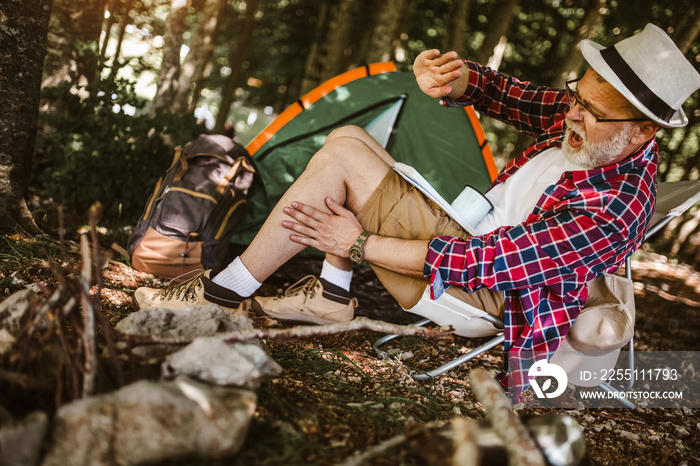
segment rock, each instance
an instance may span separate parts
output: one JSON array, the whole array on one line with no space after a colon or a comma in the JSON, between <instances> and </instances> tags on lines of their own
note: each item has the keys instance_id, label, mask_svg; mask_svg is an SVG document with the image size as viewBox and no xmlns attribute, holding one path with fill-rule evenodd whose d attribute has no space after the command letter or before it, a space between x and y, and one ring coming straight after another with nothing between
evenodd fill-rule
<instances>
[{"instance_id":1,"label":"rock","mask_svg":"<svg viewBox=\"0 0 700 466\"><path fill-rule=\"evenodd\" d=\"M218 333L253 329L252 321L244 316L230 314L217 305L209 304L202 306L195 306L181 310L174 310L163 308L146 308L132 314L117 324L115 328L122 333L142 336L193 339L191 343L185 347L164 345L137 347L134 353L147 358L163 360L161 373L164 378L172 378L179 374L187 375L218 385L235 385L252 389L257 388L265 377L277 375L281 372L281 367L271 359L259 341L227 343L220 338L213 337Z\"/></svg>"},{"instance_id":2,"label":"rock","mask_svg":"<svg viewBox=\"0 0 700 466\"><path fill-rule=\"evenodd\" d=\"M252 343L226 343L221 338L213 337L200 337L181 350L171 354L163 364L161 373L164 378L171 378L179 374L188 375L216 385L234 385L251 389L258 388L263 378L278 375L282 369L263 349L260 345Z\"/></svg>"},{"instance_id":3,"label":"rock","mask_svg":"<svg viewBox=\"0 0 700 466\"><path fill-rule=\"evenodd\" d=\"M14 271L10 276L12 280L11 283L13 285L24 285L28 284L27 280L19 274L19 271Z\"/></svg>"},{"instance_id":4,"label":"rock","mask_svg":"<svg viewBox=\"0 0 700 466\"><path fill-rule=\"evenodd\" d=\"M640 436L639 435L629 431L619 430L613 431L618 434L622 438L634 441L638 441L640 440Z\"/></svg>"},{"instance_id":5,"label":"rock","mask_svg":"<svg viewBox=\"0 0 700 466\"><path fill-rule=\"evenodd\" d=\"M0 328L0 355L7 353L11 350L16 339L6 328Z\"/></svg>"},{"instance_id":6,"label":"rock","mask_svg":"<svg viewBox=\"0 0 700 466\"><path fill-rule=\"evenodd\" d=\"M110 394L80 400L63 406L57 411L52 436L53 440L42 466L132 465L184 458L223 458L232 456L241 448L257 401L255 392L233 388L214 387L179 376L175 381L165 382L139 381Z\"/></svg>"},{"instance_id":7,"label":"rock","mask_svg":"<svg viewBox=\"0 0 700 466\"><path fill-rule=\"evenodd\" d=\"M674 436L679 439L684 439L690 436L690 434L688 430L683 426L676 426L674 432Z\"/></svg>"},{"instance_id":8,"label":"rock","mask_svg":"<svg viewBox=\"0 0 700 466\"><path fill-rule=\"evenodd\" d=\"M0 465L26 466L33 466L39 464L42 444L46 435L48 423L48 419L45 413L37 411L28 415L24 418L18 421L7 422L0 427Z\"/></svg>"},{"instance_id":9,"label":"rock","mask_svg":"<svg viewBox=\"0 0 700 466\"><path fill-rule=\"evenodd\" d=\"M146 308L132 314L117 324L116 329L122 333L143 336L194 339L186 348L164 345L137 347L133 352L145 358L160 360L167 359L162 365L162 377L171 378L179 374L191 376L218 385L235 385L253 389L259 386L264 377L278 375L281 371L281 367L271 359L259 341L228 343L212 336L222 332L233 332L252 329L252 321L245 316L229 314L218 305L211 304L202 306L195 306L181 310L174 310L163 308Z\"/></svg>"},{"instance_id":10,"label":"rock","mask_svg":"<svg viewBox=\"0 0 700 466\"><path fill-rule=\"evenodd\" d=\"M40 297L34 292L28 289L24 289L15 293L10 296L0 304L0 328L4 328L12 335L16 338L20 334L30 310L34 307L41 305L42 301ZM46 324L47 320L42 318L43 329Z\"/></svg>"},{"instance_id":11,"label":"rock","mask_svg":"<svg viewBox=\"0 0 700 466\"><path fill-rule=\"evenodd\" d=\"M209 304L202 306L195 306L180 310L175 310L164 308L145 308L131 314L116 325L115 329L121 333L146 337L151 336L155 337L193 339L202 336L211 336L217 333L238 331L252 328L252 321L245 316L229 314L216 304ZM178 350L182 346L156 345L137 347L132 351L140 357L160 360L168 354Z\"/></svg>"},{"instance_id":12,"label":"rock","mask_svg":"<svg viewBox=\"0 0 700 466\"><path fill-rule=\"evenodd\" d=\"M32 290L24 289L13 294L0 304L0 355L12 352L18 340L22 341L21 334L31 329L34 335L39 336L48 329L51 323L45 314L40 315L32 311L44 305L44 299ZM39 377L45 380L53 379L60 369L64 357L62 347L57 339L50 339L37 345L42 355L36 355L32 358L37 362L36 368L25 365L21 370L26 374ZM30 340L29 345L35 344ZM33 318L33 322L28 321Z\"/></svg>"},{"instance_id":13,"label":"rock","mask_svg":"<svg viewBox=\"0 0 700 466\"><path fill-rule=\"evenodd\" d=\"M226 332L252 328L252 323L247 317L238 315L234 316L223 310L220 306L214 304L200 305L178 310L163 308L145 308L131 314L126 318L120 321L114 328L123 333L142 336L155 336L177 338L191 338L199 336L209 336L219 332Z\"/></svg>"}]
</instances>

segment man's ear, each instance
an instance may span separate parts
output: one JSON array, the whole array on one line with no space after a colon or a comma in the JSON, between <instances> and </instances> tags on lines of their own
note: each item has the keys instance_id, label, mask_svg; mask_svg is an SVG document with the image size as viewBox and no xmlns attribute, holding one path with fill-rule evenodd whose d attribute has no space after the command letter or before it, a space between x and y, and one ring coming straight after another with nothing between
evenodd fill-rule
<instances>
[{"instance_id":1,"label":"man's ear","mask_svg":"<svg viewBox=\"0 0 700 466\"><path fill-rule=\"evenodd\" d=\"M646 121L637 126L635 131L630 142L632 144L642 144L648 142L656 133L660 129L659 125L651 121Z\"/></svg>"}]
</instances>

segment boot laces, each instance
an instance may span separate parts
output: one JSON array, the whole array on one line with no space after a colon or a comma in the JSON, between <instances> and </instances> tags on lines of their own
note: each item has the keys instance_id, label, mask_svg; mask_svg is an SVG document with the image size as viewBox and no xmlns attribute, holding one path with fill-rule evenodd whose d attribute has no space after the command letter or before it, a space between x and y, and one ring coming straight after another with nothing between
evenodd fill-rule
<instances>
[{"instance_id":1,"label":"boot laces","mask_svg":"<svg viewBox=\"0 0 700 466\"><path fill-rule=\"evenodd\" d=\"M164 300L175 300L195 302L197 298L197 291L203 288L201 278L207 274L207 271L199 270L195 270L179 276L173 279L164 287L154 294L154 298L158 297ZM186 277L191 274L195 274L187 279Z\"/></svg>"},{"instance_id":2,"label":"boot laces","mask_svg":"<svg viewBox=\"0 0 700 466\"><path fill-rule=\"evenodd\" d=\"M285 292L284 297L293 296L303 293L309 298L315 297L316 293L316 284L318 283L318 279L312 275L308 275L289 287Z\"/></svg>"}]
</instances>

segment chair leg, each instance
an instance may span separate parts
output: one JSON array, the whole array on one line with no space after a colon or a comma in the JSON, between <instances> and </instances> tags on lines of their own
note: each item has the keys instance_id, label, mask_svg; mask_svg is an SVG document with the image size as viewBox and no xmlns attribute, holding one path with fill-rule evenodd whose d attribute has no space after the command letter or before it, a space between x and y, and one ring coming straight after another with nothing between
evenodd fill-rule
<instances>
[{"instance_id":1,"label":"chair leg","mask_svg":"<svg viewBox=\"0 0 700 466\"><path fill-rule=\"evenodd\" d=\"M620 390L614 387L607 382L602 382L604 383L599 384L597 388L598 388L605 392L610 393L622 393ZM621 397L615 398L626 408L635 409L636 405L626 399Z\"/></svg>"},{"instance_id":2,"label":"chair leg","mask_svg":"<svg viewBox=\"0 0 700 466\"><path fill-rule=\"evenodd\" d=\"M386 335L376 341L373 345L374 350L378 357L378 358L383 360L388 358L389 354L385 351L380 349L379 347L384 344L398 337L400 335ZM422 327L425 326L431 322L429 319L423 319L411 325Z\"/></svg>"},{"instance_id":3,"label":"chair leg","mask_svg":"<svg viewBox=\"0 0 700 466\"><path fill-rule=\"evenodd\" d=\"M501 344L505 341L505 337L503 333L499 333L494 338L463 355L445 364L427 372L419 373L411 370L410 374L415 380L420 381L435 377L456 367L493 348ZM380 359L385 359L390 355L379 347L384 344L398 337L400 335L387 335L377 340L373 345L373 348ZM428 319L423 319L412 325L419 326L424 326L432 322Z\"/></svg>"},{"instance_id":4,"label":"chair leg","mask_svg":"<svg viewBox=\"0 0 700 466\"><path fill-rule=\"evenodd\" d=\"M410 374L415 380L420 381L435 377L456 367L493 348L501 344L505 341L505 337L503 333L501 333L479 347L473 349L467 353L445 364L434 369L420 374L412 370Z\"/></svg>"},{"instance_id":5,"label":"chair leg","mask_svg":"<svg viewBox=\"0 0 700 466\"><path fill-rule=\"evenodd\" d=\"M631 373L635 372L634 346L634 340L635 339L631 338L628 344L628 367ZM629 382L627 387L627 391L631 391L634 385L635 381L633 377L632 377Z\"/></svg>"}]
</instances>

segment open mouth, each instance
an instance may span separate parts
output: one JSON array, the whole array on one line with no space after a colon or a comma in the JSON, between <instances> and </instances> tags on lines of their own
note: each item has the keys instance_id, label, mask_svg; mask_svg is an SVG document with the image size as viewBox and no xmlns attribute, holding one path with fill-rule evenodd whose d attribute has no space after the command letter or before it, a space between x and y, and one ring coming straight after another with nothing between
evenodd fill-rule
<instances>
[{"instance_id":1,"label":"open mouth","mask_svg":"<svg viewBox=\"0 0 700 466\"><path fill-rule=\"evenodd\" d=\"M571 128L568 135L568 141L569 145L573 148L577 148L581 146L584 142L584 138L573 128Z\"/></svg>"}]
</instances>

